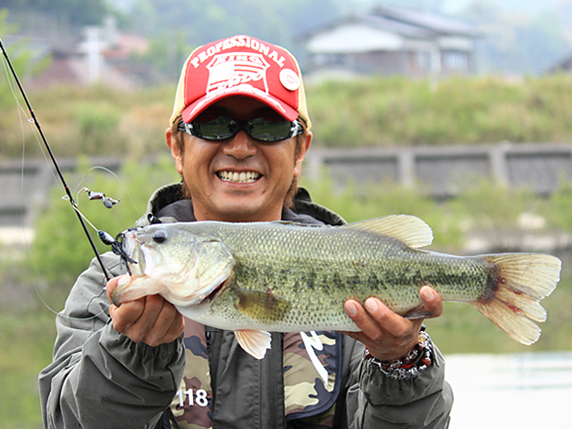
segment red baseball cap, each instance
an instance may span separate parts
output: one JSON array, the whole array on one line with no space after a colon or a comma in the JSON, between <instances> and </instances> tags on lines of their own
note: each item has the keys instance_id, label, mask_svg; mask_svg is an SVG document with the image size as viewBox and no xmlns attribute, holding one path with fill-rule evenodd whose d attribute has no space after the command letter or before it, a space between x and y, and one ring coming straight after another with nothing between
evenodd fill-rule
<instances>
[{"instance_id":1,"label":"red baseball cap","mask_svg":"<svg viewBox=\"0 0 572 429\"><path fill-rule=\"evenodd\" d=\"M194 50L185 62L181 74L177 90L174 109L169 123L173 124L178 116L182 116L183 121L188 123L206 108L221 99L235 95L249 96L263 102L289 121L293 121L299 117L306 123L306 128L310 130L311 124L307 110L305 95L300 69L295 57L284 48L244 35L238 35L229 38L207 44Z\"/></svg>"}]
</instances>

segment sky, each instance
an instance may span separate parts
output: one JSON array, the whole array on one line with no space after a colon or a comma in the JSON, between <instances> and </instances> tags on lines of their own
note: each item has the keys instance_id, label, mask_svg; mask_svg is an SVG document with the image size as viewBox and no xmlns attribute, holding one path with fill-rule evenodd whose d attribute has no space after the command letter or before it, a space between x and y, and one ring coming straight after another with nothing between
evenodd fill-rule
<instances>
[{"instance_id":1,"label":"sky","mask_svg":"<svg viewBox=\"0 0 572 429\"><path fill-rule=\"evenodd\" d=\"M492 3L506 10L517 10L525 12L532 15L545 9L549 9L559 2L559 0L488 0ZM474 0L443 0L443 13L452 14L464 8L468 4Z\"/></svg>"},{"instance_id":2,"label":"sky","mask_svg":"<svg viewBox=\"0 0 572 429\"><path fill-rule=\"evenodd\" d=\"M560 0L485 0L508 11L520 11L532 15L546 9L554 7ZM443 14L449 15L453 15L461 10L475 0L418 0L418 2L423 2L429 6L436 4L441 4ZM374 3L379 4L385 4L398 7L411 1L389 0L357 0L365 5Z\"/></svg>"}]
</instances>

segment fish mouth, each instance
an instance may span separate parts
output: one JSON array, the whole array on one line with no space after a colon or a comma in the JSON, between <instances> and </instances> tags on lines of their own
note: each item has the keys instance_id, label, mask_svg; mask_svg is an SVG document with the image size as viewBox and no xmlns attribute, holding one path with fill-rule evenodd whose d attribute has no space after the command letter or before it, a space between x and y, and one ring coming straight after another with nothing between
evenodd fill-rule
<instances>
[{"instance_id":1,"label":"fish mouth","mask_svg":"<svg viewBox=\"0 0 572 429\"><path fill-rule=\"evenodd\" d=\"M217 273L211 277L206 281L202 282L197 278L195 278L196 283L194 288L190 291L179 283L164 284L162 296L175 305L185 307L196 306L206 304L210 304L225 287L228 280L232 278L232 269L234 265L234 259L232 263L228 264Z\"/></svg>"},{"instance_id":2,"label":"fish mouth","mask_svg":"<svg viewBox=\"0 0 572 429\"><path fill-rule=\"evenodd\" d=\"M240 171L242 172L223 170L215 172L218 178L225 182L236 183L253 183L260 179L263 176L259 173L254 171Z\"/></svg>"},{"instance_id":3,"label":"fish mouth","mask_svg":"<svg viewBox=\"0 0 572 429\"><path fill-rule=\"evenodd\" d=\"M205 297L199 304L208 303L212 302L216 297L221 290L222 290L228 279L222 282L216 287L213 289L211 293L206 296Z\"/></svg>"}]
</instances>

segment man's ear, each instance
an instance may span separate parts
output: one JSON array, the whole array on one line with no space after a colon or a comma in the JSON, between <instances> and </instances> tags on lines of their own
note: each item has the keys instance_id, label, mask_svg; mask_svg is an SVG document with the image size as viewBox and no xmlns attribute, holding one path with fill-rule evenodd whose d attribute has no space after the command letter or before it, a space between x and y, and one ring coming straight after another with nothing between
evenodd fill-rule
<instances>
[{"instance_id":1,"label":"man's ear","mask_svg":"<svg viewBox=\"0 0 572 429\"><path fill-rule=\"evenodd\" d=\"M306 154L310 147L313 136L312 131L307 131L304 144L300 149L296 156L296 161L294 171L294 177L298 177L301 173L302 163Z\"/></svg>"},{"instance_id":2,"label":"man's ear","mask_svg":"<svg viewBox=\"0 0 572 429\"><path fill-rule=\"evenodd\" d=\"M166 145L170 148L172 156L175 162L176 168L179 174L183 174L183 154L173 135L170 127L166 129Z\"/></svg>"}]
</instances>

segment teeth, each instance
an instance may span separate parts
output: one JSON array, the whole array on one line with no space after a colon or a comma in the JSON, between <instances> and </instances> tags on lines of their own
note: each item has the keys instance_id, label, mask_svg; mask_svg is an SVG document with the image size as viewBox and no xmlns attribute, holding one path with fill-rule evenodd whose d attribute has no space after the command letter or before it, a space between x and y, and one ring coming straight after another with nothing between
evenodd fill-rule
<instances>
[{"instance_id":1,"label":"teeth","mask_svg":"<svg viewBox=\"0 0 572 429\"><path fill-rule=\"evenodd\" d=\"M237 172L221 171L216 174L224 181L227 181L237 183L251 183L257 180L260 176L260 174L256 172L243 172L239 173Z\"/></svg>"}]
</instances>

